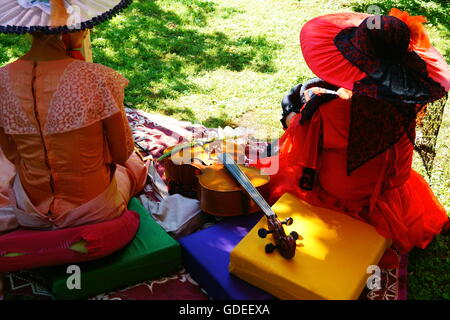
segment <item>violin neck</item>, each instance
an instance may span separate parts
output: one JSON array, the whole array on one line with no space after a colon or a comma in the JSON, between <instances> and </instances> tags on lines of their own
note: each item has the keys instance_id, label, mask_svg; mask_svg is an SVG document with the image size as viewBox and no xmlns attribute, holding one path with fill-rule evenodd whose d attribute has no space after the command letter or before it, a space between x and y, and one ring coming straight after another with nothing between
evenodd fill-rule
<instances>
[{"instance_id":1,"label":"violin neck","mask_svg":"<svg viewBox=\"0 0 450 320\"><path fill-rule=\"evenodd\" d=\"M233 158L233 157L226 153L223 153L218 156L219 159L225 167L244 189L264 213L268 217L275 217L275 214L271 208L259 192L253 185L247 176L243 172L236 163Z\"/></svg>"}]
</instances>

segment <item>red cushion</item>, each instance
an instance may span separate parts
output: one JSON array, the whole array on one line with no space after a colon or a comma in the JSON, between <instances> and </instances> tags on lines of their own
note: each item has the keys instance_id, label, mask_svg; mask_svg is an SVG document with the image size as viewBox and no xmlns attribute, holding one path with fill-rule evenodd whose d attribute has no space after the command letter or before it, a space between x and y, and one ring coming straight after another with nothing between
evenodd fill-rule
<instances>
[{"instance_id":1,"label":"red cushion","mask_svg":"<svg viewBox=\"0 0 450 320\"><path fill-rule=\"evenodd\" d=\"M66 229L47 231L22 229L0 236L0 272L6 272L40 267L61 264L81 262L97 259L109 255L122 248L134 238L139 226L139 215L132 211L126 211L122 216L109 221ZM85 239L88 253L82 253L71 250L69 247L75 243ZM19 253L24 255L13 257L4 256L9 253Z\"/></svg>"}]
</instances>

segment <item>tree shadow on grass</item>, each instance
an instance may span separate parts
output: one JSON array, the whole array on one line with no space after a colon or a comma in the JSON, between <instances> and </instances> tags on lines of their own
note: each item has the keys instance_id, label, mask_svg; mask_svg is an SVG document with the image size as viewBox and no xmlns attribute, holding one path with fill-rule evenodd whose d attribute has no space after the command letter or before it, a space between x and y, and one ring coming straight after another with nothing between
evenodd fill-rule
<instances>
[{"instance_id":1,"label":"tree shadow on grass","mask_svg":"<svg viewBox=\"0 0 450 320\"><path fill-rule=\"evenodd\" d=\"M447 48L444 54L444 56L447 62L450 63L450 48Z\"/></svg>"},{"instance_id":2,"label":"tree shadow on grass","mask_svg":"<svg viewBox=\"0 0 450 320\"><path fill-rule=\"evenodd\" d=\"M228 115L225 113L221 113L219 117L213 117L211 116L201 122L203 125L209 128L214 128L230 126L235 128L238 124L229 119ZM164 114L168 116L177 115L179 116L180 120L184 121L188 121L195 122L195 115L193 111L188 108L172 107L165 107L164 110Z\"/></svg>"},{"instance_id":3,"label":"tree shadow on grass","mask_svg":"<svg viewBox=\"0 0 450 320\"><path fill-rule=\"evenodd\" d=\"M222 127L223 128L227 126L234 127L238 126L237 125L237 124L228 118L228 117L225 113L221 113L220 117L208 117L205 121L204 119L203 124L207 127L211 128L215 128Z\"/></svg>"},{"instance_id":4,"label":"tree shadow on grass","mask_svg":"<svg viewBox=\"0 0 450 320\"><path fill-rule=\"evenodd\" d=\"M180 120L184 120L189 121L195 118L194 112L190 109L186 108L172 107L168 107L164 109L165 116L166 115L171 116L177 114L181 115L180 116Z\"/></svg>"},{"instance_id":5,"label":"tree shadow on grass","mask_svg":"<svg viewBox=\"0 0 450 320\"><path fill-rule=\"evenodd\" d=\"M190 1L182 0L172 0L185 7L186 14L180 15L171 10L163 9L155 1L136 1L118 18L95 29L93 36L93 49L95 61L109 66L123 73L130 81L126 99L131 104L151 110L164 111L163 100L176 98L182 94L194 93L200 90L190 79L191 76L219 69L225 69L238 72L247 69L269 74L275 71L273 61L277 46L262 37L246 37L231 39L223 32L203 32L200 28L208 24L208 19L214 15L223 14L230 16L239 12L228 8L223 13L214 2L197 0ZM194 113L184 112L183 117L195 122ZM166 110L166 113L177 113L182 111Z\"/></svg>"}]
</instances>

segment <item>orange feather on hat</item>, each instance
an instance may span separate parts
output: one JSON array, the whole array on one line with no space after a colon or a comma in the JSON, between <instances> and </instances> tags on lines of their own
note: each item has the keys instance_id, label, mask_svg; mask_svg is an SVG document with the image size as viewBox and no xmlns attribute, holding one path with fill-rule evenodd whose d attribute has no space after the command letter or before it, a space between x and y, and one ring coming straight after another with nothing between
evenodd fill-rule
<instances>
[{"instance_id":1,"label":"orange feather on hat","mask_svg":"<svg viewBox=\"0 0 450 320\"><path fill-rule=\"evenodd\" d=\"M430 40L425 28L424 24L428 20L423 16L410 16L409 13L400 10L396 8L392 8L389 13L390 16L394 16L402 21L409 27L410 31L410 43L409 50L419 49L417 48L428 49L431 45Z\"/></svg>"}]
</instances>

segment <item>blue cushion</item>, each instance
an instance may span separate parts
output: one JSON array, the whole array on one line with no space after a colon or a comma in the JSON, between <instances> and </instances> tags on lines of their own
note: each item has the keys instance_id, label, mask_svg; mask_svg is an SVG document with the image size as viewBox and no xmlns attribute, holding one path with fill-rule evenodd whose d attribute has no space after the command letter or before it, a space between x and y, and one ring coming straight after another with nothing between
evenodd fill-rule
<instances>
[{"instance_id":1,"label":"blue cushion","mask_svg":"<svg viewBox=\"0 0 450 320\"><path fill-rule=\"evenodd\" d=\"M253 215L230 218L218 224L185 237L179 240L182 248L182 253L183 263L186 269L190 274L208 294L212 298L218 300L263 300L274 299L271 295L241 280L229 273L228 268L230 260L230 252L261 218L261 214L253 214Z\"/></svg>"}]
</instances>

